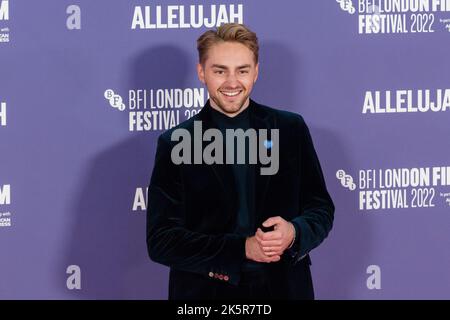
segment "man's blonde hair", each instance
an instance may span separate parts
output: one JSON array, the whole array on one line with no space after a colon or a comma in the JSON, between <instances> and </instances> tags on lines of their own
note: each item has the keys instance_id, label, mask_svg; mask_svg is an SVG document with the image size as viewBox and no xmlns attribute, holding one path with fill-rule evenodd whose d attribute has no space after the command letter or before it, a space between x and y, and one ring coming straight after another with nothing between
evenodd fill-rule
<instances>
[{"instance_id":1,"label":"man's blonde hair","mask_svg":"<svg viewBox=\"0 0 450 320\"><path fill-rule=\"evenodd\" d=\"M228 23L220 26L215 30L209 30L202 34L197 40L197 47L199 55L199 61L202 65L206 61L208 50L215 44L223 42L235 42L243 44L253 52L255 64L259 63L258 62L259 48L257 35L243 24L233 23Z\"/></svg>"}]
</instances>

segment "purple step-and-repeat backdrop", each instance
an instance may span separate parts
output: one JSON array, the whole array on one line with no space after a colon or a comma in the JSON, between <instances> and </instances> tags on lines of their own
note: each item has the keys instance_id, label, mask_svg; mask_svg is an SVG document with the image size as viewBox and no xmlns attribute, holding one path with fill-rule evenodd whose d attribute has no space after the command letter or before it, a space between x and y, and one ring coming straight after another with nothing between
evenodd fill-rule
<instances>
[{"instance_id":1,"label":"purple step-and-repeat backdrop","mask_svg":"<svg viewBox=\"0 0 450 320\"><path fill-rule=\"evenodd\" d=\"M197 113L208 97L196 74L196 38L205 31L227 21L244 23L257 32L260 40L260 75L253 94L255 101L274 107L300 113L308 123L336 209L334 228L323 244L312 252L312 269L317 299L450 299L450 0L432 0L222 1L156 1L142 0L122 1L54 0L40 1L0 0L0 299L165 299L167 295L168 268L152 262L147 256L145 238L146 191L154 161L156 139L162 132Z\"/></svg>"}]
</instances>

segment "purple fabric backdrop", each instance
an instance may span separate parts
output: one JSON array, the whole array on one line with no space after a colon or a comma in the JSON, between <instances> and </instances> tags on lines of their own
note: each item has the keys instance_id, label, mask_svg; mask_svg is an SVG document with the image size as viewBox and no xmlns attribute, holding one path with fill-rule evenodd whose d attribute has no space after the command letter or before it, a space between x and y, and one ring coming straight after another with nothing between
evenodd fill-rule
<instances>
[{"instance_id":1,"label":"purple fabric backdrop","mask_svg":"<svg viewBox=\"0 0 450 320\"><path fill-rule=\"evenodd\" d=\"M152 168L157 136L167 128L197 112L207 96L196 76L196 39L209 26L191 27L190 6L195 9L197 18L201 6L205 17L210 18L214 9L220 18L246 23L258 34L260 42L260 76L252 96L259 103L302 114L309 125L330 193L336 204L334 228L323 244L312 252L312 269L317 299L450 299L450 180L436 180L436 167L450 168L450 89L448 80L450 27L450 3L443 1L402 1L404 12L395 12L394 1L213 1L55 1L0 1L0 229L0 299L163 299L167 297L168 269L149 260L145 242L145 195ZM406 196L394 203L409 207L369 209L369 191L383 191ZM417 186L402 180L400 185L386 187L385 178L402 167L409 178L422 168L421 181ZM441 111L414 112L413 107L429 108L426 90ZM146 116L153 120L150 130L139 131L140 126L133 121ZM179 107L171 107L165 97L182 97ZM376 177L367 188L363 185L369 169ZM410 112L385 112L389 103L394 110L410 107ZM174 28L160 28L169 22L168 11L172 11ZM385 30L376 26L364 27L371 21L383 21ZM146 5L150 10L150 21L145 21ZM161 21L156 23L160 5ZM187 28L179 28L184 18Z\"/></svg>"}]
</instances>

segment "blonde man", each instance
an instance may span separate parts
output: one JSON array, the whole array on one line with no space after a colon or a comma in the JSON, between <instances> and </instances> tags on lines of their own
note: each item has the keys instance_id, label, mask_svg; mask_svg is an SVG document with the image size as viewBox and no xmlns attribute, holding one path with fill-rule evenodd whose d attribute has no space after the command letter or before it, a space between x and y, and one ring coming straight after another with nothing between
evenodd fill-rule
<instances>
[{"instance_id":1,"label":"blonde man","mask_svg":"<svg viewBox=\"0 0 450 320\"><path fill-rule=\"evenodd\" d=\"M151 259L170 267L169 299L314 299L314 293L310 270L311 261L308 253L325 239L332 228L334 213L334 206L328 192L308 128L300 115L267 107L252 100L250 96L258 77L259 44L256 34L242 24L225 24L200 36L197 42L199 57L197 69L199 79L207 87L210 98L198 114L159 136L156 158L148 193L147 228L148 251ZM216 149L215 156L223 151L233 161L240 149L228 148L230 141L217 136L222 132L226 138L228 131L266 133L264 141L250 139L251 134L247 134L244 148L246 164L238 161L194 162L186 161L182 163L173 160L181 136L188 133L193 140L205 137L193 132L200 127L206 131L211 129L209 136L217 135L214 143L227 140L224 149ZM261 170L268 162L249 163L253 150L278 156L279 162L272 174L262 174ZM192 152L198 156L205 156L207 141L193 141L202 145L201 153L194 146ZM184 149L183 157L190 153L191 149Z\"/></svg>"}]
</instances>

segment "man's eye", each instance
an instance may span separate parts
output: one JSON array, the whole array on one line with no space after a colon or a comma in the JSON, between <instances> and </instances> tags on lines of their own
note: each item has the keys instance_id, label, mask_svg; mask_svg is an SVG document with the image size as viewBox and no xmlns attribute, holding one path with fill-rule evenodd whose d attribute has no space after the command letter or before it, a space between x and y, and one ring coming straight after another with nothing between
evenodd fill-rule
<instances>
[{"instance_id":1,"label":"man's eye","mask_svg":"<svg viewBox=\"0 0 450 320\"><path fill-rule=\"evenodd\" d=\"M223 74L224 71L220 70L218 70L213 73L219 74Z\"/></svg>"},{"instance_id":2,"label":"man's eye","mask_svg":"<svg viewBox=\"0 0 450 320\"><path fill-rule=\"evenodd\" d=\"M245 74L249 72L246 70L241 70L241 74Z\"/></svg>"}]
</instances>

